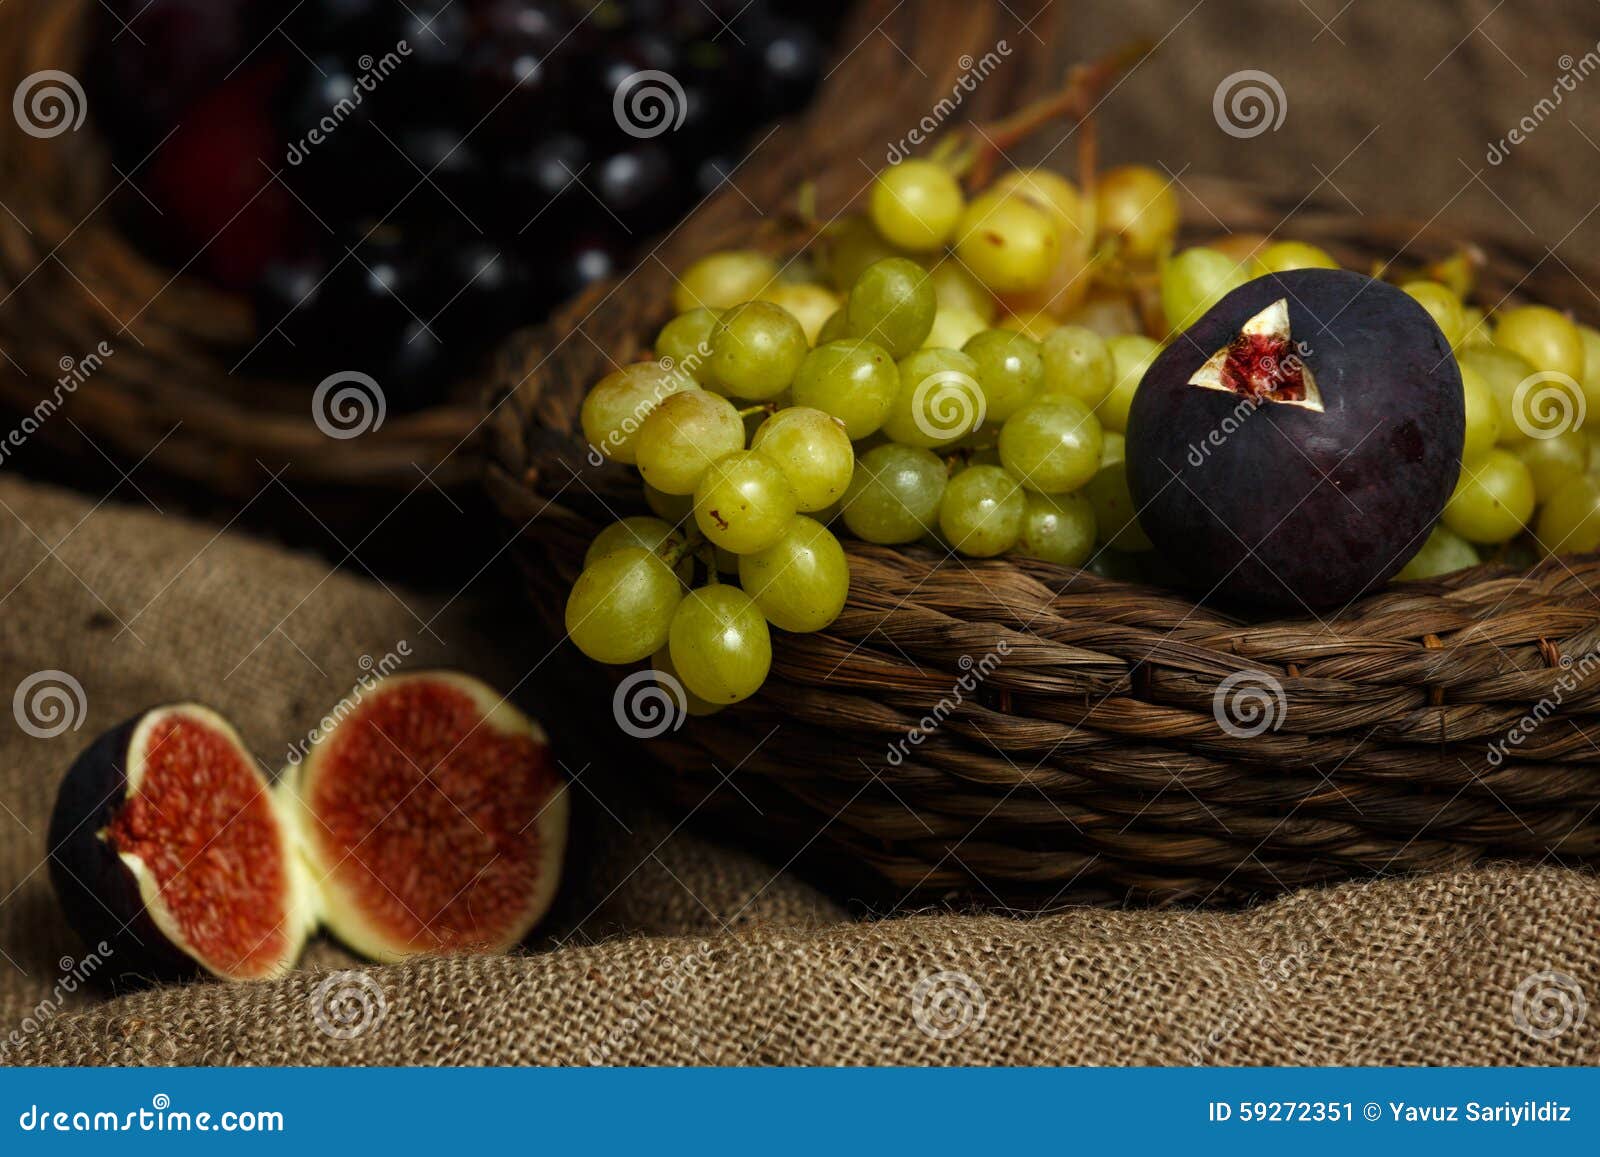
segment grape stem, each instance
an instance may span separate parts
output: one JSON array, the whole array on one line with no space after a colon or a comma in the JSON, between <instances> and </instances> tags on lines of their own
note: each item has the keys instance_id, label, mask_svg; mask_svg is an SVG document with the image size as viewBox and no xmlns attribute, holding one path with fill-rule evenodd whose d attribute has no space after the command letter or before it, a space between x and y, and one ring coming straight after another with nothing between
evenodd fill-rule
<instances>
[{"instance_id":1,"label":"grape stem","mask_svg":"<svg viewBox=\"0 0 1600 1157\"><path fill-rule=\"evenodd\" d=\"M742 419L762 414L770 415L777 412L778 407L776 403L766 402L739 409L737 412Z\"/></svg>"},{"instance_id":2,"label":"grape stem","mask_svg":"<svg viewBox=\"0 0 1600 1157\"><path fill-rule=\"evenodd\" d=\"M697 526L691 525L682 539L676 541L660 555L669 568L675 569L680 562L706 544L706 539Z\"/></svg>"},{"instance_id":3,"label":"grape stem","mask_svg":"<svg viewBox=\"0 0 1600 1157\"><path fill-rule=\"evenodd\" d=\"M951 154L946 163L957 176L965 176L970 190L983 189L992 181L996 167L1006 154L1049 123L1064 119L1079 125L1086 121L1114 79L1153 50L1155 45L1140 39L1093 62L1072 67L1061 90L986 126L970 127L963 151Z\"/></svg>"}]
</instances>

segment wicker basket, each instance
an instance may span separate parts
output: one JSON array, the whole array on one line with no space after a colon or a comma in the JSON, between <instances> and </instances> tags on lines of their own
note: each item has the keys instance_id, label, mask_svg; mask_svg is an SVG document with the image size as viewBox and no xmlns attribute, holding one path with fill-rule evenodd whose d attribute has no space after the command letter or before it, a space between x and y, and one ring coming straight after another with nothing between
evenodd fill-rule
<instances>
[{"instance_id":1,"label":"wicker basket","mask_svg":"<svg viewBox=\"0 0 1600 1157\"><path fill-rule=\"evenodd\" d=\"M773 677L753 700L650 741L684 810L760 845L779 863L795 855L886 905L947 898L1036 909L1068 900L1227 903L1348 876L1439 868L1499 857L1591 862L1600 854L1600 681L1591 678L1600 641L1600 560L1565 558L1522 572L1487 567L1375 594L1333 618L1242 622L1169 591L1020 559L979 562L850 541L851 601L833 627L815 636L776 635ZM670 273L705 250L770 234L769 216L806 177L818 176L824 205L843 205L866 181L864 167L953 80L941 75L870 108L858 99L904 47L932 26L896 9L881 49L868 42L841 65L808 121L741 169L738 188L705 207L623 284L605 287L506 349L491 416L489 489L516 526L534 607L553 641L562 635L562 606L589 539L616 512L644 512L632 472L588 464L575 419L584 390L610 366L633 358L669 313ZM1272 229L1323 244L1355 268L1397 257L1437 260L1455 247L1440 231L1333 212L1269 203L1242 188L1192 182L1208 209L1192 218L1204 231ZM1592 314L1581 288L1524 248L1489 246L1481 293L1491 303L1509 293ZM1239 672L1281 692L1270 728L1253 735L1219 723L1218 688ZM962 113L987 118L1012 107L1045 80L1013 62L979 89ZM950 40L950 65L998 36L990 6L969 6ZM571 673L602 718L619 674L572 655ZM1489 751L1538 701L1559 696L1554 715L1497 759ZM904 742L939 701L942 722L915 745ZM1003 649L1005 658L971 678L974 663ZM868 29L891 5L863 14Z\"/></svg>"},{"instance_id":2,"label":"wicker basket","mask_svg":"<svg viewBox=\"0 0 1600 1157\"><path fill-rule=\"evenodd\" d=\"M257 338L250 303L153 263L120 234L108 206L121 182L94 133L93 108L80 127L41 137L23 131L19 118L8 114L0 125L0 323L0 405L16 412L32 411L74 364L81 366L105 343L113 352L63 399L60 421L43 422L35 436L71 453L96 458L83 436L107 453L197 483L222 498L251 498L283 466L283 481L381 496L422 486L418 465L442 486L470 482L480 469L473 451L482 383L463 381L450 398L424 411L388 415L381 425L354 439L330 439L312 420L315 381L270 381L228 372ZM84 78L90 28L105 15L95 0L14 0L0 7L0 89L10 98L25 80L46 69Z\"/></svg>"}]
</instances>

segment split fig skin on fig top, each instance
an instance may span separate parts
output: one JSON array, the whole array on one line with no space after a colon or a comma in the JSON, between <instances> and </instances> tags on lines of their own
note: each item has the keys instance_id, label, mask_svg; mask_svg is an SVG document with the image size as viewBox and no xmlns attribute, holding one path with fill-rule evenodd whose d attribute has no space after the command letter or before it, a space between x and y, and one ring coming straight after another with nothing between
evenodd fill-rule
<instances>
[{"instance_id":1,"label":"split fig skin on fig top","mask_svg":"<svg viewBox=\"0 0 1600 1157\"><path fill-rule=\"evenodd\" d=\"M271 979L292 970L309 936L321 925L364 958L390 962L420 953L503 952L520 943L548 910L559 883L567 835L568 799L542 729L482 682L457 672L433 671L383 678L316 740L306 758L271 783L228 720L206 707L188 702L149 709L99 738L75 761L59 792L49 834L51 880L69 920L88 943L108 943L112 983L131 984L208 976L229 980Z\"/></svg>"}]
</instances>

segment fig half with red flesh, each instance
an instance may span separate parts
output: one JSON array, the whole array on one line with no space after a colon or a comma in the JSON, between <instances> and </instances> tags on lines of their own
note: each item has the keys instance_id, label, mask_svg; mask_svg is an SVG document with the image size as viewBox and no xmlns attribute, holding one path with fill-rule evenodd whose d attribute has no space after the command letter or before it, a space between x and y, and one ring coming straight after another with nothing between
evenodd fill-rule
<instances>
[{"instance_id":1,"label":"fig half with red flesh","mask_svg":"<svg viewBox=\"0 0 1600 1157\"><path fill-rule=\"evenodd\" d=\"M60 790L49 833L51 877L69 919L89 944L106 943L111 973L120 978L177 979L204 973L235 980L268 978L284 973L297 959L314 919L294 841L266 779L233 728L217 713L197 704L177 704L149 710L100 737L73 765Z\"/></svg>"},{"instance_id":2,"label":"fig half with red flesh","mask_svg":"<svg viewBox=\"0 0 1600 1157\"><path fill-rule=\"evenodd\" d=\"M296 772L292 785L303 849L320 891L323 922L340 939L362 955L388 961L423 952L502 951L521 941L549 908L559 881L568 822L568 799L542 730L489 686L454 672L426 672L384 678L319 738Z\"/></svg>"},{"instance_id":3,"label":"fig half with red flesh","mask_svg":"<svg viewBox=\"0 0 1600 1157\"><path fill-rule=\"evenodd\" d=\"M60 788L49 834L51 879L70 922L91 946L106 943L107 979L147 981L212 975L233 981L277 977L292 967L319 920L357 953L390 961L423 952L501 951L519 942L547 911L557 889L566 843L569 802L542 729L482 682L456 672L425 672L381 679L359 689L339 707L304 761L271 786L233 727L210 708L188 703L153 708L100 737L75 762Z\"/></svg>"}]
</instances>

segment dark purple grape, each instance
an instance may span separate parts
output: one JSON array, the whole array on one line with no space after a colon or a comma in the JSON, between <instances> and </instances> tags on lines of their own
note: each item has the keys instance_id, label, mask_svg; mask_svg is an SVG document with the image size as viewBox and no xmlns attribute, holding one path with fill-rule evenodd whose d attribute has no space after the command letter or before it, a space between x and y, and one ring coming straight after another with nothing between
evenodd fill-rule
<instances>
[{"instance_id":1,"label":"dark purple grape","mask_svg":"<svg viewBox=\"0 0 1600 1157\"><path fill-rule=\"evenodd\" d=\"M604 159L595 166L592 185L604 206L627 228L648 228L662 219L674 173L670 157L666 150L654 143L640 143Z\"/></svg>"}]
</instances>

